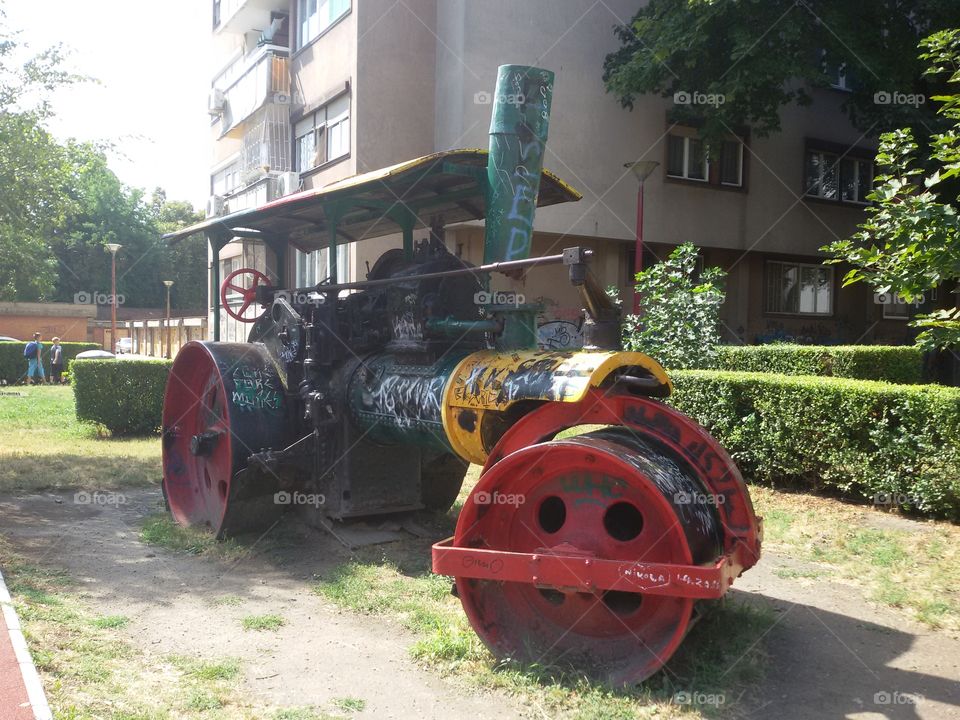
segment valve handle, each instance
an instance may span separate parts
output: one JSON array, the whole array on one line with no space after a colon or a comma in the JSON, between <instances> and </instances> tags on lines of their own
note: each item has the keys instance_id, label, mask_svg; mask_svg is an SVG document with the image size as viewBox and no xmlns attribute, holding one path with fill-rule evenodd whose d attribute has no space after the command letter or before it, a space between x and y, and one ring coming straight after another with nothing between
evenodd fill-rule
<instances>
[{"instance_id":1,"label":"valve handle","mask_svg":"<svg viewBox=\"0 0 960 720\"><path fill-rule=\"evenodd\" d=\"M263 313L258 314L254 317L246 317L245 313L249 307L256 299L256 290L261 284L267 287L273 286L267 276L258 270L251 268L241 268L230 273L224 280L220 288L220 298L223 309L232 317L240 322L249 323L256 322ZM237 311L229 305L227 299L227 291L232 291L241 295L243 303ZM234 281L240 275L252 275L252 283L251 287L245 287L242 281Z\"/></svg>"}]
</instances>

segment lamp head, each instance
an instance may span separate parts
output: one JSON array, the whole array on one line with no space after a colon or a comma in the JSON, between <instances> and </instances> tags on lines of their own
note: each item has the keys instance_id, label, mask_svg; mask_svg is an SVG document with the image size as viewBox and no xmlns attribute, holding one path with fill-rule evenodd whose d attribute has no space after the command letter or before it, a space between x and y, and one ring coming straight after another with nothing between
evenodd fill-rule
<instances>
[{"instance_id":1,"label":"lamp head","mask_svg":"<svg viewBox=\"0 0 960 720\"><path fill-rule=\"evenodd\" d=\"M659 162L653 161L644 161L637 161L625 163L623 167L630 169L640 183L644 182L655 170L659 166Z\"/></svg>"}]
</instances>

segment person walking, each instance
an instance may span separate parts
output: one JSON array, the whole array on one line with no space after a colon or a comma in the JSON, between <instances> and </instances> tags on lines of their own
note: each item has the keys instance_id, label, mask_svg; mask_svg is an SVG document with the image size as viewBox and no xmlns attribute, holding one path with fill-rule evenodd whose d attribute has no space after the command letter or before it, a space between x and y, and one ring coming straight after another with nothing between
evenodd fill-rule
<instances>
[{"instance_id":1,"label":"person walking","mask_svg":"<svg viewBox=\"0 0 960 720\"><path fill-rule=\"evenodd\" d=\"M51 382L55 384L62 384L63 380L62 376L63 370L63 354L59 336L52 338L52 346L50 355L51 359Z\"/></svg>"},{"instance_id":2,"label":"person walking","mask_svg":"<svg viewBox=\"0 0 960 720\"><path fill-rule=\"evenodd\" d=\"M45 380L44 370L42 360L42 353L43 347L40 333L34 333L33 340L26 345L24 351L24 356L28 361L28 365L26 381L27 384L43 384Z\"/></svg>"}]
</instances>

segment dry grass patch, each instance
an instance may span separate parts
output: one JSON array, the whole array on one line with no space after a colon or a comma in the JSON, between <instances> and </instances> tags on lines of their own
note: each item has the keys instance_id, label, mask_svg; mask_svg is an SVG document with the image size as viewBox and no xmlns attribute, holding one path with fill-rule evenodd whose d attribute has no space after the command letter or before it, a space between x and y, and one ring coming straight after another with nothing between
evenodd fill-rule
<instances>
[{"instance_id":1,"label":"dry grass patch","mask_svg":"<svg viewBox=\"0 0 960 720\"><path fill-rule=\"evenodd\" d=\"M750 490L758 513L764 517L764 547L810 563L810 570L784 570L780 577L829 577L860 588L868 599L901 610L916 620L934 628L960 630L960 527L943 521L916 520L862 506L802 493L791 493L760 486L751 486Z\"/></svg>"}]
</instances>

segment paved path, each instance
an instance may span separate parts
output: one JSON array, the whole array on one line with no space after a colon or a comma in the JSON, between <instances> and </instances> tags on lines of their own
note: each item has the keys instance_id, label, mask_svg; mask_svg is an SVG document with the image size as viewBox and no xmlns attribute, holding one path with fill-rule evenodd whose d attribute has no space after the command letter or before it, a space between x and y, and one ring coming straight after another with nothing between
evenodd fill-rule
<instances>
[{"instance_id":1,"label":"paved path","mask_svg":"<svg viewBox=\"0 0 960 720\"><path fill-rule=\"evenodd\" d=\"M2 575L0 574L0 635L0 720L46 720L52 717L20 627L18 618L14 609Z\"/></svg>"}]
</instances>

